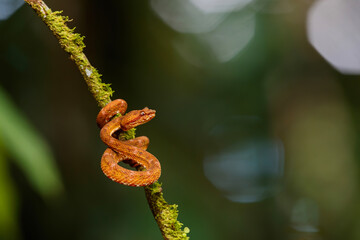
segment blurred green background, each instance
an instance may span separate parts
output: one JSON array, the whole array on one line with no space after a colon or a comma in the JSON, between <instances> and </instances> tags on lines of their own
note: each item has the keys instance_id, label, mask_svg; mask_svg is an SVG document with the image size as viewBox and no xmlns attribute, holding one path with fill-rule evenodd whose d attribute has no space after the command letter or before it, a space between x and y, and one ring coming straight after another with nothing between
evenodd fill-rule
<instances>
[{"instance_id":1,"label":"blurred green background","mask_svg":"<svg viewBox=\"0 0 360 240\"><path fill-rule=\"evenodd\" d=\"M304 239L360 239L359 169L360 119L360 41L359 1L218 0L82 1L50 1L46 3L54 10L62 10L74 21L69 25L85 36L86 55L115 91L113 99L122 98L128 102L130 110L147 106L157 110L157 117L149 123L138 128L137 134L150 137L149 150L161 161L164 194L166 201L179 204L179 220L189 227L191 239L299 240ZM100 157L106 146L101 142L95 120L99 110L79 72L47 28L29 7L16 0L0 0L0 239L125 239L132 240L162 239L146 201L143 189L123 186L110 181L100 170Z\"/></svg>"}]
</instances>

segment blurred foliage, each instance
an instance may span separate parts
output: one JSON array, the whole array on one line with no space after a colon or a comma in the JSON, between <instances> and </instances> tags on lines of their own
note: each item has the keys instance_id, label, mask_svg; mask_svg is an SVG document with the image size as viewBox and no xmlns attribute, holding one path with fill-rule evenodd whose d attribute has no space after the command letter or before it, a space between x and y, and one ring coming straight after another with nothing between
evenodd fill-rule
<instances>
[{"instance_id":1,"label":"blurred foliage","mask_svg":"<svg viewBox=\"0 0 360 240\"><path fill-rule=\"evenodd\" d=\"M34 128L24 119L26 119L11 102L5 92L0 87L0 107L1 111L0 120L0 136L3 142L5 148L9 151L9 155L13 157L17 164L22 170L28 178L32 185L39 193L45 197L49 197L59 194L62 190L62 186L58 171L54 163L54 159L48 145L46 143L38 134Z\"/></svg>"},{"instance_id":2,"label":"blurred foliage","mask_svg":"<svg viewBox=\"0 0 360 240\"><path fill-rule=\"evenodd\" d=\"M16 191L12 180L8 172L9 171L8 166L6 159L6 155L1 140L0 147L0 239L16 239L17 232L18 228L17 223L18 219L17 218L18 213L17 211L18 203Z\"/></svg>"},{"instance_id":3,"label":"blurred foliage","mask_svg":"<svg viewBox=\"0 0 360 240\"><path fill-rule=\"evenodd\" d=\"M17 229L17 197L13 183L8 172L7 159L14 160L18 167L21 168L33 188L41 195L45 198L53 197L60 194L63 188L58 171L54 164L54 159L50 150L47 144L32 126L27 122L25 117L18 111L2 88L0 88L0 107L1 111L0 118L0 141L1 145L0 150L0 236L4 239L16 239L18 234Z\"/></svg>"}]
</instances>

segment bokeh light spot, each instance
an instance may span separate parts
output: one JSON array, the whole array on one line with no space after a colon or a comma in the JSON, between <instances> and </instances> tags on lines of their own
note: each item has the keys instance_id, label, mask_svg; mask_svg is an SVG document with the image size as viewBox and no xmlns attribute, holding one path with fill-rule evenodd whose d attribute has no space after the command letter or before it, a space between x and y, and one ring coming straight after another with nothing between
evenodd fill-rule
<instances>
[{"instance_id":1,"label":"bokeh light spot","mask_svg":"<svg viewBox=\"0 0 360 240\"><path fill-rule=\"evenodd\" d=\"M195 6L205 13L227 12L233 11L235 10L239 10L244 7L251 2L253 1L251 0L190 0Z\"/></svg>"},{"instance_id":2,"label":"bokeh light spot","mask_svg":"<svg viewBox=\"0 0 360 240\"><path fill-rule=\"evenodd\" d=\"M230 16L215 29L209 33L199 34L201 41L208 45L211 50L219 62L226 62L230 60L236 56L250 41L253 37L255 32L255 15L252 13L238 13Z\"/></svg>"},{"instance_id":3,"label":"bokeh light spot","mask_svg":"<svg viewBox=\"0 0 360 240\"><path fill-rule=\"evenodd\" d=\"M223 193L225 197L231 201L245 203L256 202L273 195L278 190L279 182L283 173L283 147L281 142L267 137L262 133L258 131L258 127L259 121L255 118L234 118L221 123L215 126L209 133L209 141L204 160L204 171L205 175L212 184Z\"/></svg>"},{"instance_id":4,"label":"bokeh light spot","mask_svg":"<svg viewBox=\"0 0 360 240\"><path fill-rule=\"evenodd\" d=\"M319 219L318 207L315 202L310 200L311 199L299 199L295 204L292 210L291 218L292 226L295 229L300 232L317 232L318 230L318 221L319 223L318 217Z\"/></svg>"},{"instance_id":5,"label":"bokeh light spot","mask_svg":"<svg viewBox=\"0 0 360 240\"><path fill-rule=\"evenodd\" d=\"M0 0L0 22L1 20L5 20L8 18L19 8L24 4L24 1L22 0Z\"/></svg>"},{"instance_id":6,"label":"bokeh light spot","mask_svg":"<svg viewBox=\"0 0 360 240\"><path fill-rule=\"evenodd\" d=\"M309 11L307 20L308 36L310 42L319 53L336 69L340 72L346 74L360 74L360 8L360 1L346 0L328 0L324 1L316 1Z\"/></svg>"},{"instance_id":7,"label":"bokeh light spot","mask_svg":"<svg viewBox=\"0 0 360 240\"><path fill-rule=\"evenodd\" d=\"M164 0L152 0L151 5L153 9L164 22L176 31L184 33L199 33L211 31L213 29L225 18L226 14L222 13L216 13L208 14L201 11L197 8L191 3L187 0L174 0L170 1Z\"/></svg>"}]
</instances>

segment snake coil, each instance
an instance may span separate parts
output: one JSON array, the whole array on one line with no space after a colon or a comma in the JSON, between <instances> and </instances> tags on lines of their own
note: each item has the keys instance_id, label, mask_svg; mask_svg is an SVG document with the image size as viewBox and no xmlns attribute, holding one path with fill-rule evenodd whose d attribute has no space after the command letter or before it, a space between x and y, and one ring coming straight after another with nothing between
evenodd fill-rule
<instances>
[{"instance_id":1,"label":"snake coil","mask_svg":"<svg viewBox=\"0 0 360 240\"><path fill-rule=\"evenodd\" d=\"M141 110L134 110L125 114L127 107L126 100L118 99L111 102L101 109L97 117L97 125L101 128L100 135L101 139L108 147L102 156L101 163L101 168L105 175L112 180L121 184L138 187L150 185L160 177L161 173L161 167L157 157L146 151L150 140L145 136L137 137L133 139L123 141L116 138L112 135L120 130L127 131L133 128L149 121L155 117L155 111L148 108L145 108ZM124 168L117 164L122 161L123 161L133 167L143 166L146 169L143 171L135 171ZM121 116L113 119L116 114L121 114Z\"/></svg>"}]
</instances>

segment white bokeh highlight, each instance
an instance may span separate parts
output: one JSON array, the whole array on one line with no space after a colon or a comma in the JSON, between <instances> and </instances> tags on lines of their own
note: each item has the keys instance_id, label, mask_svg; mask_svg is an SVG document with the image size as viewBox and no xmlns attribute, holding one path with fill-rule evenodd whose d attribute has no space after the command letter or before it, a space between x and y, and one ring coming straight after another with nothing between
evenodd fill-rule
<instances>
[{"instance_id":1,"label":"white bokeh highlight","mask_svg":"<svg viewBox=\"0 0 360 240\"><path fill-rule=\"evenodd\" d=\"M253 37L255 33L255 16L252 12L247 14L235 14L232 16L230 16L224 21L216 28L212 31L204 34L199 34L198 37L201 41L209 47L219 62L227 62L234 58L250 41Z\"/></svg>"},{"instance_id":2,"label":"white bokeh highlight","mask_svg":"<svg viewBox=\"0 0 360 240\"><path fill-rule=\"evenodd\" d=\"M170 1L164 0L150 0L151 6L154 11L163 21L163 22L176 31L182 33L186 33L174 40L174 47L185 60L194 65L200 67L206 66L210 63L214 62L219 63L225 63L229 61L239 54L242 49L250 42L254 35L256 22L255 12L247 10L241 11L241 9L248 5L253 0L174 0Z\"/></svg>"},{"instance_id":3,"label":"white bokeh highlight","mask_svg":"<svg viewBox=\"0 0 360 240\"><path fill-rule=\"evenodd\" d=\"M197 8L205 13L211 13L226 12L230 12L235 10L239 10L244 7L248 5L253 0L190 0L190 2L194 4Z\"/></svg>"},{"instance_id":4,"label":"white bokeh highlight","mask_svg":"<svg viewBox=\"0 0 360 240\"><path fill-rule=\"evenodd\" d=\"M314 47L335 69L344 74L360 74L360 1L356 0L320 0L315 2L308 13L307 22L308 37L310 42Z\"/></svg>"},{"instance_id":5,"label":"white bokeh highlight","mask_svg":"<svg viewBox=\"0 0 360 240\"><path fill-rule=\"evenodd\" d=\"M169 26L173 29L179 32L184 33L201 33L208 32L212 30L221 22L222 22L226 15L226 13L214 13L210 14L202 12L191 3L187 0L151 0L151 6L157 15Z\"/></svg>"}]
</instances>

